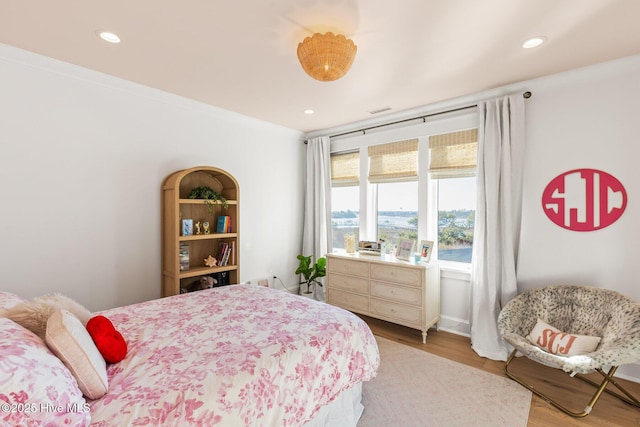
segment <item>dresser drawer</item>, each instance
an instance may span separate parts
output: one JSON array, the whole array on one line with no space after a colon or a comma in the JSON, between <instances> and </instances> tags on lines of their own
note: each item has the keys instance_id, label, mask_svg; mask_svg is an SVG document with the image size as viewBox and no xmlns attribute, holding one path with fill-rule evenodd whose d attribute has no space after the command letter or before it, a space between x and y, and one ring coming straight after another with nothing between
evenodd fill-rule
<instances>
[{"instance_id":1,"label":"dresser drawer","mask_svg":"<svg viewBox=\"0 0 640 427\"><path fill-rule=\"evenodd\" d=\"M400 286L396 286L385 283L371 281L370 296L402 303L420 306L422 305L422 289L417 287Z\"/></svg>"},{"instance_id":2,"label":"dresser drawer","mask_svg":"<svg viewBox=\"0 0 640 427\"><path fill-rule=\"evenodd\" d=\"M327 287L332 289L338 289L361 294L367 295L369 292L369 284L368 279L359 277L337 274L331 274L327 275Z\"/></svg>"},{"instance_id":3,"label":"dresser drawer","mask_svg":"<svg viewBox=\"0 0 640 427\"><path fill-rule=\"evenodd\" d=\"M327 269L332 273L340 273L358 276L363 277L369 277L369 263L367 262L343 259L328 258L328 264Z\"/></svg>"},{"instance_id":4,"label":"dresser drawer","mask_svg":"<svg viewBox=\"0 0 640 427\"><path fill-rule=\"evenodd\" d=\"M404 284L415 287L422 287L422 277L425 269L420 268L408 268L393 266L385 264L378 264L372 263L370 268L371 272L371 279Z\"/></svg>"},{"instance_id":5,"label":"dresser drawer","mask_svg":"<svg viewBox=\"0 0 640 427\"><path fill-rule=\"evenodd\" d=\"M327 295L327 303L350 310L367 314L369 311L369 297L339 290L333 289L329 289Z\"/></svg>"},{"instance_id":6,"label":"dresser drawer","mask_svg":"<svg viewBox=\"0 0 640 427\"><path fill-rule=\"evenodd\" d=\"M422 320L422 311L420 307L416 307L392 303L388 301L380 300L371 297L370 308L372 315L382 316L382 318L387 318L401 322L406 323L420 327Z\"/></svg>"}]
</instances>

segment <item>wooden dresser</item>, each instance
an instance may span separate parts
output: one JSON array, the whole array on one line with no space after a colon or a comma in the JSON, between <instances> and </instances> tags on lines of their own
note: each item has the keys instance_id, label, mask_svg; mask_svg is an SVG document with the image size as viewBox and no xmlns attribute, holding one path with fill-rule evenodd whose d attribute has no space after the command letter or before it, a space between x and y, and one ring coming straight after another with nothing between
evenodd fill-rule
<instances>
[{"instance_id":1,"label":"wooden dresser","mask_svg":"<svg viewBox=\"0 0 640 427\"><path fill-rule=\"evenodd\" d=\"M427 330L438 323L440 319L440 293L439 270L437 264L415 264L386 257L376 257L355 255L327 254L326 302L357 313L417 329L422 331L423 343L426 343Z\"/></svg>"}]
</instances>

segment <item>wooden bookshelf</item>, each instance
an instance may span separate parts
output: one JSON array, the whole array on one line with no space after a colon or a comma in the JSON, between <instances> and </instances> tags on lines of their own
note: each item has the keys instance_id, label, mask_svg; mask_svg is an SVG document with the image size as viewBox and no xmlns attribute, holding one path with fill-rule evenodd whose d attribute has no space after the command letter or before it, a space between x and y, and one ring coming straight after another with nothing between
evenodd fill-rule
<instances>
[{"instance_id":1,"label":"wooden bookshelf","mask_svg":"<svg viewBox=\"0 0 640 427\"><path fill-rule=\"evenodd\" d=\"M234 177L222 169L206 166L200 166L174 172L165 179L162 186L162 296L169 296L179 294L181 288L189 288L199 277L209 275L217 278L218 273L227 273L229 283L239 283L239 186ZM206 186L219 193L226 199L226 208L221 203L189 198L192 189L199 186ZM210 225L210 234L197 234L187 235L182 235L182 220L191 219L194 224L199 220L203 224L206 220ZM227 265L211 267L205 265L204 260L210 255L217 259L220 255L221 243L227 243L233 248ZM231 217L231 230L223 233L216 233L217 218L223 214ZM180 269L180 245L188 245L189 251L188 269Z\"/></svg>"}]
</instances>

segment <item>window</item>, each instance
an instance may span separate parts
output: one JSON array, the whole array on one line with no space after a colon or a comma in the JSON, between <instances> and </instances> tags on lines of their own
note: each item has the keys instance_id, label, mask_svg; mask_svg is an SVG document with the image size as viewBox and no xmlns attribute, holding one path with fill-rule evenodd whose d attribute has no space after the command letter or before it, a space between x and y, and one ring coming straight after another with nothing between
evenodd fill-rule
<instances>
[{"instance_id":1,"label":"window","mask_svg":"<svg viewBox=\"0 0 640 427\"><path fill-rule=\"evenodd\" d=\"M335 154L331 154L331 178L332 184L331 197L332 211L331 215L333 248L345 249L344 238L345 234L350 233L354 233L356 241L358 241L360 223L359 220L359 167L360 163L359 158L359 151Z\"/></svg>"},{"instance_id":2,"label":"window","mask_svg":"<svg viewBox=\"0 0 640 427\"><path fill-rule=\"evenodd\" d=\"M397 245L401 239L411 239L418 242L418 181L405 182L377 184L377 240L384 240L389 246Z\"/></svg>"},{"instance_id":3,"label":"window","mask_svg":"<svg viewBox=\"0 0 640 427\"><path fill-rule=\"evenodd\" d=\"M473 243L473 235L475 220L476 190L476 177L465 177L463 178L438 179L438 259L448 261L470 263L471 259Z\"/></svg>"},{"instance_id":4,"label":"window","mask_svg":"<svg viewBox=\"0 0 640 427\"><path fill-rule=\"evenodd\" d=\"M359 218L359 187L355 186L349 186L347 187L332 187L331 201L332 205L331 219L333 247L335 249L345 249L344 237L346 233L351 233L355 235L356 243L359 239L359 229L360 225Z\"/></svg>"},{"instance_id":5,"label":"window","mask_svg":"<svg viewBox=\"0 0 640 427\"><path fill-rule=\"evenodd\" d=\"M432 136L429 137L430 159L430 164L429 168L432 179L437 179L438 195L438 260L471 263L475 218L476 194L476 183L475 174L477 159L477 129L467 130Z\"/></svg>"},{"instance_id":6,"label":"window","mask_svg":"<svg viewBox=\"0 0 640 427\"><path fill-rule=\"evenodd\" d=\"M368 146L369 165L368 178L369 183L373 185L376 196L376 235L372 237L376 240L384 240L389 246L397 245L401 239L409 239L417 240L418 218L418 139L411 139L384 144Z\"/></svg>"},{"instance_id":7,"label":"window","mask_svg":"<svg viewBox=\"0 0 640 427\"><path fill-rule=\"evenodd\" d=\"M452 262L471 263L475 217L476 191L477 116L474 111L445 116L439 116L437 120L331 140L333 249L344 249L344 234L354 233L357 240L385 240L388 248L398 244L400 239L413 239L418 245L421 240L433 240L438 242L434 255L440 260Z\"/></svg>"}]
</instances>

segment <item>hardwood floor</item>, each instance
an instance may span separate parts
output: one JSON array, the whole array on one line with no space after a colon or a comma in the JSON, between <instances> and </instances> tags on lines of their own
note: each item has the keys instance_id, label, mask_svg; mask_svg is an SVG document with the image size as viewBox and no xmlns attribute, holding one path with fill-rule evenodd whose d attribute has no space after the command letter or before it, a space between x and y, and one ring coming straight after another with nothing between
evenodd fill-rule
<instances>
[{"instance_id":1,"label":"hardwood floor","mask_svg":"<svg viewBox=\"0 0 640 427\"><path fill-rule=\"evenodd\" d=\"M472 349L469 338L462 336L433 329L429 331L426 344L422 344L421 333L415 330L365 316L360 316L365 320L375 335L399 342L500 376L507 377L503 370L504 362L495 361L479 357ZM565 414L535 395L532 399L528 423L528 427L577 426L640 426L640 409L631 406L604 392L594 407L591 413L584 418L575 418ZM585 407L594 391L593 387L558 370L546 367L531 361L521 356L510 365L510 371L525 379L534 387L541 390L571 409L578 411ZM640 396L640 384L622 380L617 381L637 398Z\"/></svg>"}]
</instances>

